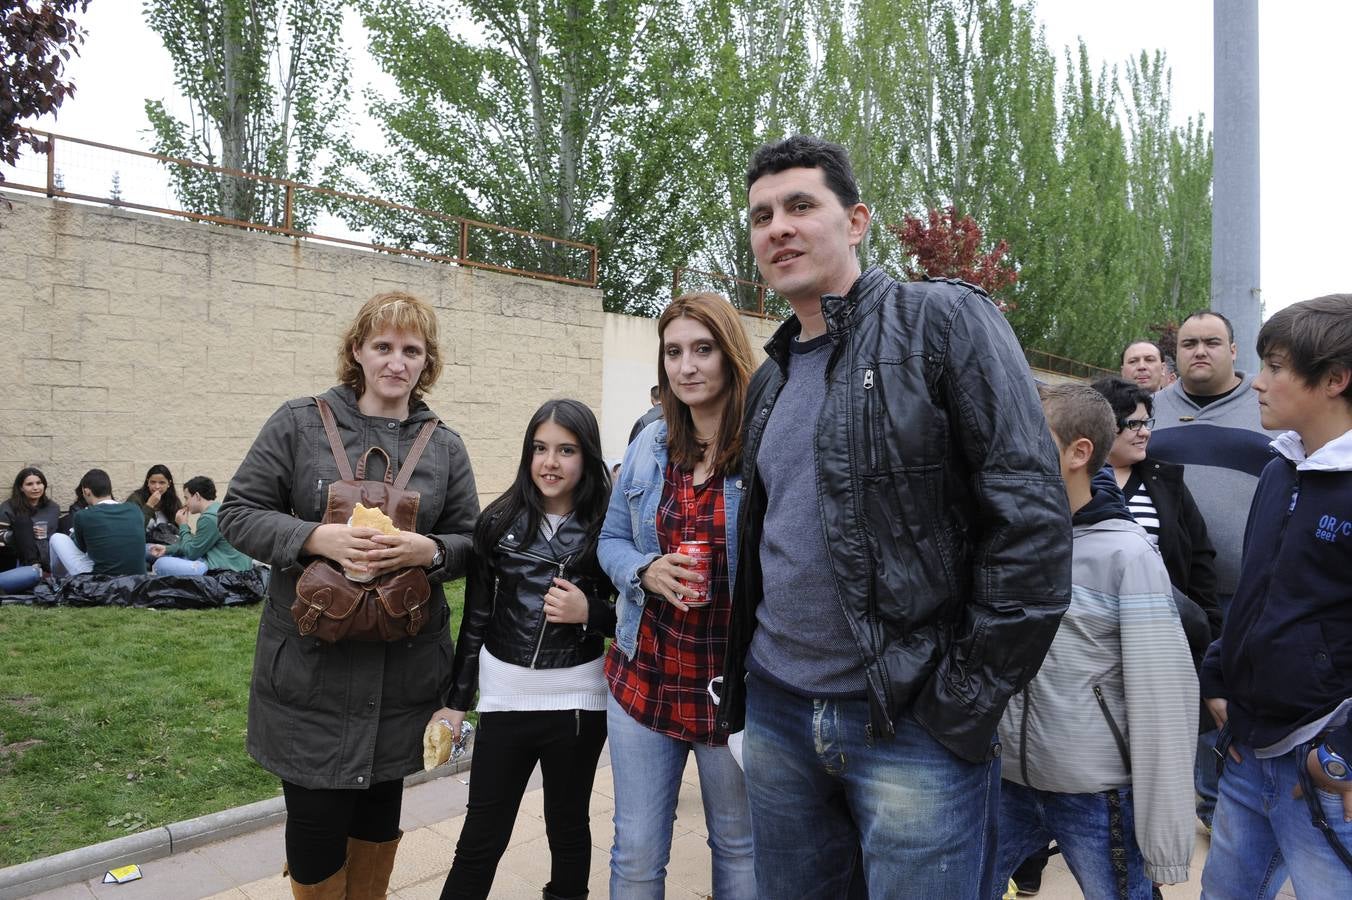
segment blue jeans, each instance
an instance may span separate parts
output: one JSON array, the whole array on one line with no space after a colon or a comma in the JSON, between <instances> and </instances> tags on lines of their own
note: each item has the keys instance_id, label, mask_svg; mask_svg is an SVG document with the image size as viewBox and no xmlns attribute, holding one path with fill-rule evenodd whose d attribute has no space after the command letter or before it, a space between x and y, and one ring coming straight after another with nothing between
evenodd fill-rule
<instances>
[{"instance_id":1,"label":"blue jeans","mask_svg":"<svg viewBox=\"0 0 1352 900\"><path fill-rule=\"evenodd\" d=\"M811 699L791 694L752 675L747 680L746 736L743 749L755 844L756 879L763 897L833 900L847 895L851 873L862 850L864 876L872 898L991 897L1000 782L998 759L976 764L957 758L908 717L898 718L895 738L877 740L871 733L868 701Z\"/></svg>"},{"instance_id":2,"label":"blue jeans","mask_svg":"<svg viewBox=\"0 0 1352 900\"><path fill-rule=\"evenodd\" d=\"M1256 759L1250 746L1234 745L1244 760L1237 764L1232 757L1225 758L1209 853L1202 876L1202 898L1274 898L1288 876L1298 897L1317 898L1352 897L1352 872L1339 860L1321 832L1312 825L1307 797L1295 798L1291 795L1298 780L1298 767L1304 763L1299 749L1272 759ZM1345 847L1352 851L1352 824L1344 821L1341 798L1318 790L1320 809Z\"/></svg>"},{"instance_id":3,"label":"blue jeans","mask_svg":"<svg viewBox=\"0 0 1352 900\"><path fill-rule=\"evenodd\" d=\"M207 571L207 564L200 560L190 560L176 557L162 556L155 561L151 571L156 575L163 575L193 577L202 577Z\"/></svg>"},{"instance_id":4,"label":"blue jeans","mask_svg":"<svg viewBox=\"0 0 1352 900\"><path fill-rule=\"evenodd\" d=\"M58 533L52 535L49 542L51 569L53 577L59 579L73 575L88 573L94 570L94 560L78 547L70 537L64 534Z\"/></svg>"},{"instance_id":5,"label":"blue jeans","mask_svg":"<svg viewBox=\"0 0 1352 900\"><path fill-rule=\"evenodd\" d=\"M1045 850L1049 841L1055 839L1084 897L1150 900L1153 886L1146 874L1143 857L1136 841L1131 789L1079 794L1040 791L1005 780L1001 787L998 862L996 873L999 878L993 891L984 895L998 900L1014 870L1034 851Z\"/></svg>"},{"instance_id":6,"label":"blue jeans","mask_svg":"<svg viewBox=\"0 0 1352 900\"><path fill-rule=\"evenodd\" d=\"M9 570L0 571L0 594L17 594L26 592L41 580L41 567L34 565L21 565Z\"/></svg>"},{"instance_id":7,"label":"blue jeans","mask_svg":"<svg viewBox=\"0 0 1352 900\"><path fill-rule=\"evenodd\" d=\"M713 895L721 900L755 900L757 893L752 857L752 841L743 774L726 746L714 747L677 740L640 725L608 695L607 724L615 796L614 827L609 895L614 900L659 900L665 896L666 865L669 860L678 794L689 751L693 750L698 769L712 864Z\"/></svg>"}]
</instances>

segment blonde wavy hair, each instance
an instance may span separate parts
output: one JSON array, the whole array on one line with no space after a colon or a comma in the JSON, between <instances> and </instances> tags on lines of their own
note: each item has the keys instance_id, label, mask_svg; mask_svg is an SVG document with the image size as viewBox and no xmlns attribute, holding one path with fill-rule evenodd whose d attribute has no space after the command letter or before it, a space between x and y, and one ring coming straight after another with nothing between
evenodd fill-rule
<instances>
[{"instance_id":1,"label":"blonde wavy hair","mask_svg":"<svg viewBox=\"0 0 1352 900\"><path fill-rule=\"evenodd\" d=\"M365 389L363 370L354 357L354 351L373 335L390 328L418 335L425 342L426 362L417 383L411 393L411 402L421 400L424 393L432 388L441 374L443 363L438 342L438 325L435 312L428 303L408 293L393 291L375 295L365 303L340 339L337 355L337 376L340 383L352 389L357 397L361 397Z\"/></svg>"}]
</instances>

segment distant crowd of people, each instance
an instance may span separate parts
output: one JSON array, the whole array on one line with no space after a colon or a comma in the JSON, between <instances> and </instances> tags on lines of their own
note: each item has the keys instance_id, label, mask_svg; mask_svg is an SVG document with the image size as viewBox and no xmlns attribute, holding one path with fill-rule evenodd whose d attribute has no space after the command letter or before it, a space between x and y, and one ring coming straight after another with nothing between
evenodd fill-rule
<instances>
[{"instance_id":1,"label":"distant crowd of people","mask_svg":"<svg viewBox=\"0 0 1352 900\"><path fill-rule=\"evenodd\" d=\"M147 471L143 484L123 501L116 501L108 472L92 468L79 480L74 501L65 513L49 494L47 478L38 467L25 467L15 477L10 498L0 505L0 594L24 594L44 580L52 582L88 573L109 576L148 574L199 577L211 570L249 571L256 563L224 540L217 525L218 502L216 484L207 476L195 476L183 485L184 496L180 498L169 468L156 464Z\"/></svg>"},{"instance_id":2,"label":"distant crowd of people","mask_svg":"<svg viewBox=\"0 0 1352 900\"><path fill-rule=\"evenodd\" d=\"M284 403L265 423L216 511L214 485L190 480L187 502L239 556L272 566L250 688L247 751L283 783L289 884L296 898L383 898L399 844L403 779L479 711L467 811L441 897L487 898L532 772L541 769L550 865L544 900L586 898L591 864L590 797L597 759L608 739L615 804L609 897L663 898L682 772L694 754L718 900L928 897L993 899L1036 892L1048 854L1059 851L1086 896L1146 899L1189 879L1198 817L1210 833L1203 897L1274 897L1289 876L1299 897L1352 897L1352 294L1324 296L1273 313L1258 335L1259 372L1238 372L1232 324L1211 309L1189 315L1178 328L1176 377L1157 343L1138 339L1123 349L1121 375L1088 385L1036 383L1007 321L979 288L948 278L902 283L857 257L871 221L843 147L801 135L757 149L747 170L750 245L764 279L792 308L758 368L736 311L716 293L683 293L661 313L653 408L637 423L617 475L602 457L595 413L575 399L550 399L526 422L514 483L481 513L466 445L423 401L443 369L435 310L404 292L369 299L339 341L336 387ZM126 566L200 556L164 470L127 504L113 504L107 478L85 480L71 530L47 524L53 569L79 570L113 530ZM37 543L46 481L29 473L15 482L14 499ZM464 619L455 637L439 583L466 575ZM147 550L147 528L180 523L178 542Z\"/></svg>"}]
</instances>

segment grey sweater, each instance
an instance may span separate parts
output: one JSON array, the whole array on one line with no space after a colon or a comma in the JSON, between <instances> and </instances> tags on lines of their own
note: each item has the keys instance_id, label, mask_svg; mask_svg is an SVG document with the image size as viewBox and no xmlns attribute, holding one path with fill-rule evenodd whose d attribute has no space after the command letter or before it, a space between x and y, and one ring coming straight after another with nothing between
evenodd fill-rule
<instances>
[{"instance_id":1,"label":"grey sweater","mask_svg":"<svg viewBox=\"0 0 1352 900\"><path fill-rule=\"evenodd\" d=\"M1201 408L1189 398L1178 381L1153 396L1156 429L1148 447L1151 457L1185 466L1184 480L1206 522L1208 534L1216 550L1217 592L1226 597L1234 593L1238 578L1245 524L1261 470L1274 457L1268 442L1277 434L1262 429L1257 397L1251 389L1252 377L1237 371L1242 384L1230 394Z\"/></svg>"}]
</instances>

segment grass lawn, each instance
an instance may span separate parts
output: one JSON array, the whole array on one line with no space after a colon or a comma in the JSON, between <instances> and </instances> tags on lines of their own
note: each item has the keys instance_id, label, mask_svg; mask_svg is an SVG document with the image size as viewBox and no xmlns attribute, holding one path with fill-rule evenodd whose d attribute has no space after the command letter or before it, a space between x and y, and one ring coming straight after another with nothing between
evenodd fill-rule
<instances>
[{"instance_id":1,"label":"grass lawn","mask_svg":"<svg viewBox=\"0 0 1352 900\"><path fill-rule=\"evenodd\" d=\"M114 608L43 608L0 606L0 819L0 868L281 794L278 780L251 761L244 748L248 687L260 606L204 611L160 611ZM452 607L452 634L458 633L464 583L456 582L445 590Z\"/></svg>"}]
</instances>

